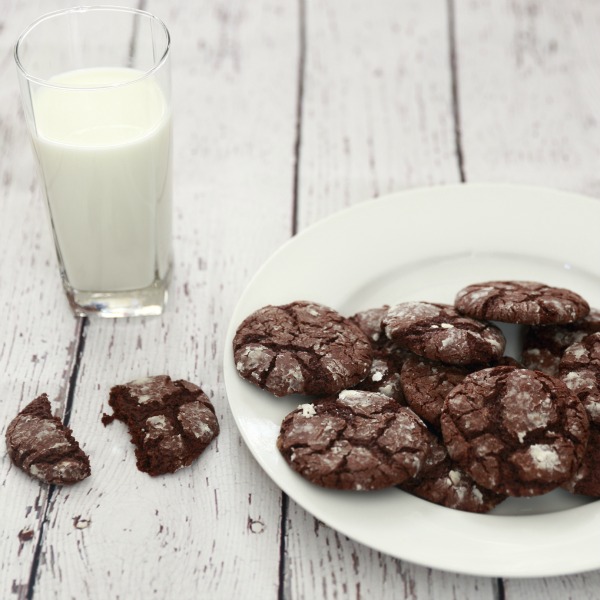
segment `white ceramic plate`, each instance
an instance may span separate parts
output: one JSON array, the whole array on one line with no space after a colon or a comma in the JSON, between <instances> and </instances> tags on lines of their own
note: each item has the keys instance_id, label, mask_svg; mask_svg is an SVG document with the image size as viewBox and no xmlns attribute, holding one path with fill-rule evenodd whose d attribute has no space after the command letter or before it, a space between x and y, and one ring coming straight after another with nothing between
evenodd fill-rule
<instances>
[{"instance_id":1,"label":"white ceramic plate","mask_svg":"<svg viewBox=\"0 0 600 600\"><path fill-rule=\"evenodd\" d=\"M489 515L476 515L437 506L394 489L377 492L338 492L322 489L303 480L287 466L274 445L282 418L303 400L297 397L278 399L239 378L235 369L230 345L236 328L246 315L267 304L281 304L301 299L321 302L349 316L362 309L409 300L425 300L452 303L457 290L470 283L494 279L534 280L570 288L584 296L594 306L600 307L600 201L574 194L529 187L475 184L430 188L399 193L356 205L309 227L280 248L255 275L236 306L228 332L224 365L229 403L240 432L257 461L278 486L315 517L344 534L379 551L429 567L475 575L517 577L560 575L600 568L600 503L558 491L532 499L509 499ZM514 326L504 328L509 339L508 353L519 353Z\"/></svg>"}]
</instances>

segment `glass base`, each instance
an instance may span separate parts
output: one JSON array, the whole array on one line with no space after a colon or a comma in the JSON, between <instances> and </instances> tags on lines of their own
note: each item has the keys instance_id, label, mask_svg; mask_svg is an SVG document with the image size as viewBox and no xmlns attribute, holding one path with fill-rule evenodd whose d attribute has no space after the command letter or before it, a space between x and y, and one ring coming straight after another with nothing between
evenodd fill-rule
<instances>
[{"instance_id":1,"label":"glass base","mask_svg":"<svg viewBox=\"0 0 600 600\"><path fill-rule=\"evenodd\" d=\"M82 316L95 315L100 317L109 318L151 316L161 315L166 305L168 297L168 287L170 276L162 280L157 280L151 286L141 289L113 292L93 292L76 290L65 283L66 294L72 309L76 316Z\"/></svg>"}]
</instances>

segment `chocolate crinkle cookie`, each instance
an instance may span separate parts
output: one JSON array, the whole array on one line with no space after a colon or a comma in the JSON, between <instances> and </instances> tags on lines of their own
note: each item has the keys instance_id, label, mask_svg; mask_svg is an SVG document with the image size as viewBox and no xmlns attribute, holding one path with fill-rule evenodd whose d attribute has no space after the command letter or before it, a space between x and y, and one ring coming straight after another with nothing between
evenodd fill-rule
<instances>
[{"instance_id":1,"label":"chocolate crinkle cookie","mask_svg":"<svg viewBox=\"0 0 600 600\"><path fill-rule=\"evenodd\" d=\"M283 396L296 393L321 396L333 394L355 385L365 377L372 363L373 351L368 338L357 325L330 308L313 302L297 301L284 305L263 307L246 318L238 328L233 341L234 358L237 371L245 379L277 396Z\"/></svg>"},{"instance_id":2,"label":"chocolate crinkle cookie","mask_svg":"<svg viewBox=\"0 0 600 600\"><path fill-rule=\"evenodd\" d=\"M277 441L277 446L289 466L310 482L328 488L344 490L376 490L396 485L419 474L428 452L428 432L424 423L410 410L385 395L356 390L344 390L337 398L325 399L313 404L304 404L284 418Z\"/></svg>"},{"instance_id":3,"label":"chocolate crinkle cookie","mask_svg":"<svg viewBox=\"0 0 600 600\"><path fill-rule=\"evenodd\" d=\"M533 370L539 370L549 375L558 376L559 370L559 363L566 348L582 339L591 333L600 332L600 311L592 308L587 316L570 324L531 326L526 329L523 342L522 357L523 366Z\"/></svg>"},{"instance_id":4,"label":"chocolate crinkle cookie","mask_svg":"<svg viewBox=\"0 0 600 600\"><path fill-rule=\"evenodd\" d=\"M76 483L90 476L91 472L89 459L73 436L70 428L64 426L60 419L52 415L50 403L46 394L42 394L23 409L8 426L5 437L9 456L15 465L30 475L46 483L60 485Z\"/></svg>"},{"instance_id":5,"label":"chocolate crinkle cookie","mask_svg":"<svg viewBox=\"0 0 600 600\"><path fill-rule=\"evenodd\" d=\"M433 433L429 433L430 438L428 455L419 475L399 485L400 489L420 498L445 507L469 512L486 513L506 499L505 495L497 494L480 486L467 474L451 460L444 445Z\"/></svg>"},{"instance_id":6,"label":"chocolate crinkle cookie","mask_svg":"<svg viewBox=\"0 0 600 600\"><path fill-rule=\"evenodd\" d=\"M564 351L559 364L559 376L578 398L586 409L590 423L590 435L583 461L571 480L565 483L563 487L570 492L595 497L600 497L600 331L589 335L567 347Z\"/></svg>"},{"instance_id":7,"label":"chocolate crinkle cookie","mask_svg":"<svg viewBox=\"0 0 600 600\"><path fill-rule=\"evenodd\" d=\"M470 285L459 291L455 299L455 306L460 313L478 319L485 319L517 324L542 325L571 323L586 316L591 311L587 301L571 290L549 286L542 283L527 281L490 281Z\"/></svg>"},{"instance_id":8,"label":"chocolate crinkle cookie","mask_svg":"<svg viewBox=\"0 0 600 600\"><path fill-rule=\"evenodd\" d=\"M466 317L460 314L450 305L425 302L404 302L389 309L383 323L388 338L418 355L429 359L456 365L486 364L503 356L505 346L505 339L500 329L489 323Z\"/></svg>"},{"instance_id":9,"label":"chocolate crinkle cookie","mask_svg":"<svg viewBox=\"0 0 600 600\"><path fill-rule=\"evenodd\" d=\"M448 394L442 411L441 420L443 438L451 458L480 485L497 493L515 496L531 496L545 493L563 484L572 478L582 461L589 435L589 424L585 409L578 399L562 381L539 372L507 366L484 369L470 374Z\"/></svg>"},{"instance_id":10,"label":"chocolate crinkle cookie","mask_svg":"<svg viewBox=\"0 0 600 600\"><path fill-rule=\"evenodd\" d=\"M600 331L588 335L576 341L564 349L558 365L559 377L579 399L585 408L590 422L590 434L583 461L571 479L561 486L570 492L595 497L600 497Z\"/></svg>"},{"instance_id":11,"label":"chocolate crinkle cookie","mask_svg":"<svg viewBox=\"0 0 600 600\"><path fill-rule=\"evenodd\" d=\"M199 387L185 380L172 380L167 374L135 380L123 385L114 386L110 391L109 404L114 411L113 415L104 415L102 421L105 426L116 419L121 421L127 425L135 451L138 469L153 476L170 473L189 465L198 458L210 443L219 433L219 426L212 403Z\"/></svg>"}]
</instances>

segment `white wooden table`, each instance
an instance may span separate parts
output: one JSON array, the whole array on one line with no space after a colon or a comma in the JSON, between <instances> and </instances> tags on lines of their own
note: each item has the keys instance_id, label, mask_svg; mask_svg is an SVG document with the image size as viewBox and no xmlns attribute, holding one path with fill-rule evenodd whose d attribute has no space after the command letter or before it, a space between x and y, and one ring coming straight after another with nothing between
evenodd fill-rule
<instances>
[{"instance_id":1,"label":"white wooden table","mask_svg":"<svg viewBox=\"0 0 600 600\"><path fill-rule=\"evenodd\" d=\"M93 476L72 488L42 486L13 467L2 449L0 456L0 599L292 598L529 599L598 598L600 571L558 578L498 580L436 571L379 554L326 527L287 498L257 465L240 438L227 403L222 373L225 332L234 306L256 268L296 231L342 208L382 194L432 184L483 181L537 184L600 196L600 4L592 0L280 0L120 1L150 10L163 18L172 32L175 127L175 275L168 311L160 318L105 321L72 317L60 285L51 238L21 112L12 50L19 32L40 14L72 4L66 0L3 0L0 26L0 432L26 403L46 391L56 413L67 418L92 459ZM100 422L111 386L143 375L164 373L198 382L213 399L222 428L219 439L196 464L171 476L152 478L136 470L126 430L118 424L105 429Z\"/></svg>"}]
</instances>

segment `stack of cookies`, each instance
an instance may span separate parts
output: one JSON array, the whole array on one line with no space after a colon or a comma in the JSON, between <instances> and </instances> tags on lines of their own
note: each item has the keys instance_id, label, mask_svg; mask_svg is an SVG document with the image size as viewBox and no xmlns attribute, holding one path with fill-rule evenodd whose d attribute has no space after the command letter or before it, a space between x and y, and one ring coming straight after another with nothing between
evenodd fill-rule
<instances>
[{"instance_id":1,"label":"stack of cookies","mask_svg":"<svg viewBox=\"0 0 600 600\"><path fill-rule=\"evenodd\" d=\"M496 281L470 285L457 293L454 305L426 302L410 302L368 309L348 318L315 302L299 301L280 306L266 306L244 319L232 342L236 367L241 377L279 397L297 393L308 397L283 420L276 446L292 469L311 482L328 488L348 490L375 490L393 486L440 505L472 512L487 512L509 496L536 496L560 487L574 493L600 497L600 375L600 312L591 309L584 299L572 291L535 282ZM496 322L520 324L524 329L524 348L519 360L504 355L506 340Z\"/></svg>"}]
</instances>

